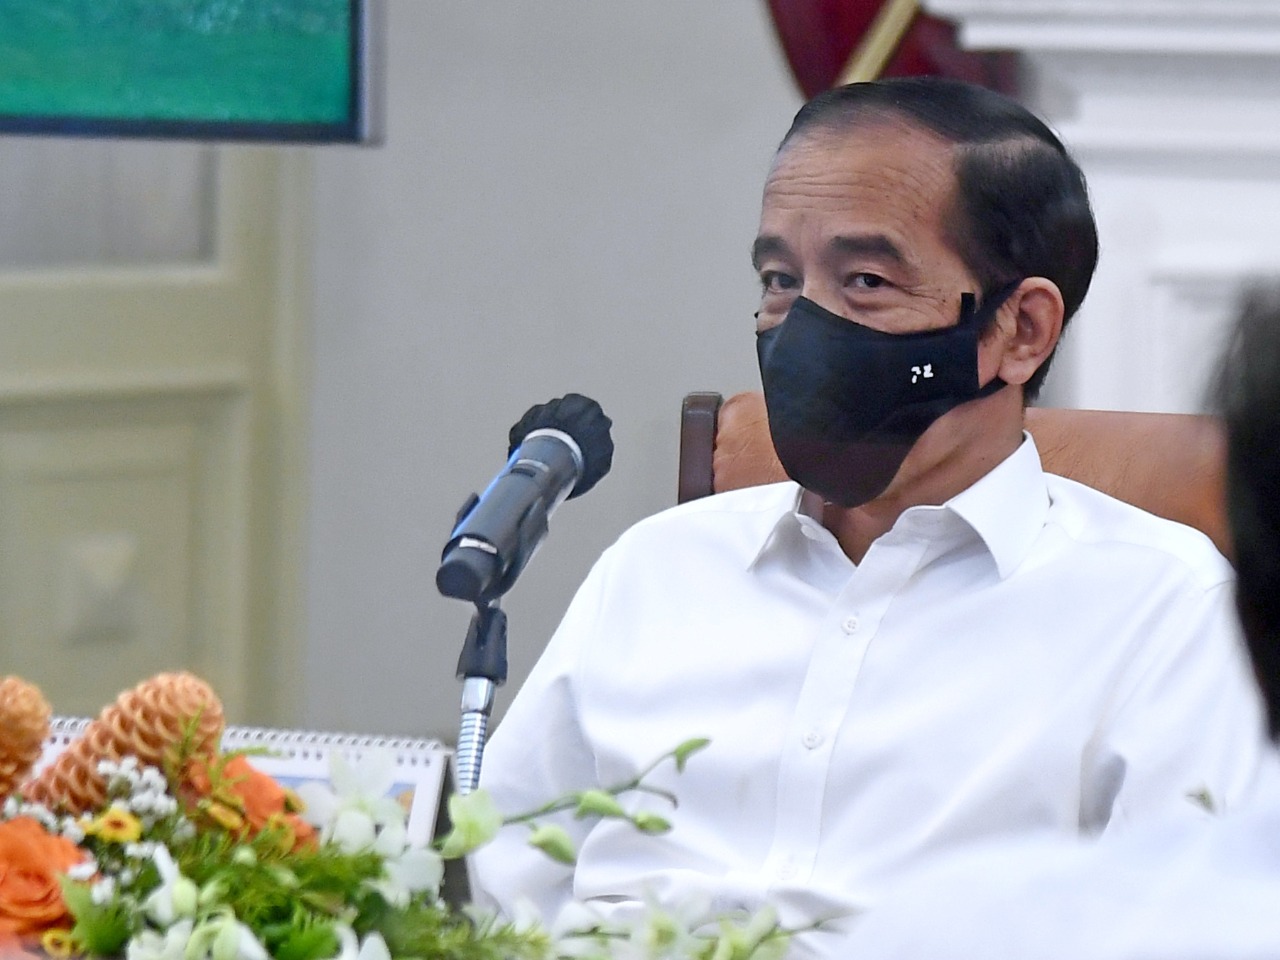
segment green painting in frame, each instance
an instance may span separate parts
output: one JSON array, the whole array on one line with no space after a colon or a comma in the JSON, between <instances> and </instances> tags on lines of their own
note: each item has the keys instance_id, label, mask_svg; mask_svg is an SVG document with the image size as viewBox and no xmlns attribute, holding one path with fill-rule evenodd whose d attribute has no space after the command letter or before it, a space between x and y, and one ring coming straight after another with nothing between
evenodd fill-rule
<instances>
[{"instance_id":1,"label":"green painting in frame","mask_svg":"<svg viewBox=\"0 0 1280 960\"><path fill-rule=\"evenodd\" d=\"M377 15L374 0L4 0L0 5L0 132L216 140L331 142L370 142L378 138L372 110Z\"/></svg>"}]
</instances>

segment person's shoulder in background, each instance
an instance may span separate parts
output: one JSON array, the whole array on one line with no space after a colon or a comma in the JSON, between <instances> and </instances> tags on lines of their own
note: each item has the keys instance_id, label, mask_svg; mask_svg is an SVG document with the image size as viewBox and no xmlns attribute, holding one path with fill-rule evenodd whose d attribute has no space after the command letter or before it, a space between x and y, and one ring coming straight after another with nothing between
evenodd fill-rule
<instances>
[{"instance_id":1,"label":"person's shoulder in background","mask_svg":"<svg viewBox=\"0 0 1280 960\"><path fill-rule=\"evenodd\" d=\"M1280 956L1280 791L1275 780L1249 804L1204 826L1170 821L1110 840L1071 842L1044 836L967 848L906 876L855 923L846 945L848 956L864 960L1198 960L1274 960Z\"/></svg>"}]
</instances>

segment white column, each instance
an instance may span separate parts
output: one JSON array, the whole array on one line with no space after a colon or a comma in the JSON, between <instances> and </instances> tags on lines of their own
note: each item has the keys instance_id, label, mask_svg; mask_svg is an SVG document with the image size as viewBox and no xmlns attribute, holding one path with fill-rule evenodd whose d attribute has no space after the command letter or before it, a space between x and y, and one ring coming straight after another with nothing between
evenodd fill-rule
<instances>
[{"instance_id":1,"label":"white column","mask_svg":"<svg viewBox=\"0 0 1280 960\"><path fill-rule=\"evenodd\" d=\"M1024 54L1023 100L1058 131L1086 172L1103 245L1099 267L1085 306L1070 328L1044 399L1052 405L1180 412L1198 410L1240 285L1253 276L1280 277L1280 0L924 0L928 11L960 22L962 45L975 49L1013 49Z\"/></svg>"}]
</instances>

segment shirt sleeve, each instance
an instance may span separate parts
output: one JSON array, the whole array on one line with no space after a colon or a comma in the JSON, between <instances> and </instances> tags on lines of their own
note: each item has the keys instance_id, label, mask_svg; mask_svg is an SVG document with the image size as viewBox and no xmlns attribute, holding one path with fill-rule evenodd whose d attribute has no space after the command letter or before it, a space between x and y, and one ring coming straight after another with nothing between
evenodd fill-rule
<instances>
[{"instance_id":1,"label":"shirt sleeve","mask_svg":"<svg viewBox=\"0 0 1280 960\"><path fill-rule=\"evenodd\" d=\"M604 578L601 560L582 584L556 631L488 743L482 761L480 787L489 793L505 817L528 813L569 792L597 786L596 763L579 721L575 670L584 644L595 634ZM494 840L470 856L474 901L513 918L524 901L532 904L544 919L551 920L572 899L574 867L556 861L528 843L530 825L515 824L503 827ZM579 849L591 822L575 819L567 813L539 819L539 823L553 823L565 828Z\"/></svg>"},{"instance_id":2,"label":"shirt sleeve","mask_svg":"<svg viewBox=\"0 0 1280 960\"><path fill-rule=\"evenodd\" d=\"M1183 589L1172 597L1143 650L1146 656L1134 662L1125 682L1116 691L1095 742L1086 749L1081 820L1086 832L1122 833L1133 825L1171 817L1207 819L1238 804L1274 774L1275 756L1268 748L1260 694L1253 678L1232 603L1233 581L1202 589Z\"/></svg>"}]
</instances>

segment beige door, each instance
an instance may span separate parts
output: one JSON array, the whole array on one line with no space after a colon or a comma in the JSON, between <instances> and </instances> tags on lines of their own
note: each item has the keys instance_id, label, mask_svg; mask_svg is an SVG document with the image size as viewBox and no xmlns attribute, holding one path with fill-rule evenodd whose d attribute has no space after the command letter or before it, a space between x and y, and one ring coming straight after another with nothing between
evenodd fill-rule
<instances>
[{"instance_id":1,"label":"beige door","mask_svg":"<svg viewBox=\"0 0 1280 960\"><path fill-rule=\"evenodd\" d=\"M160 670L191 669L214 684L233 723L285 724L293 714L288 677L295 662L297 531L301 528L302 448L301 378L296 375L300 329L306 171L304 154L254 148L17 138L0 141L0 180L10 200L0 199L0 673L20 675L40 685L57 714L93 715L119 692Z\"/></svg>"}]
</instances>

